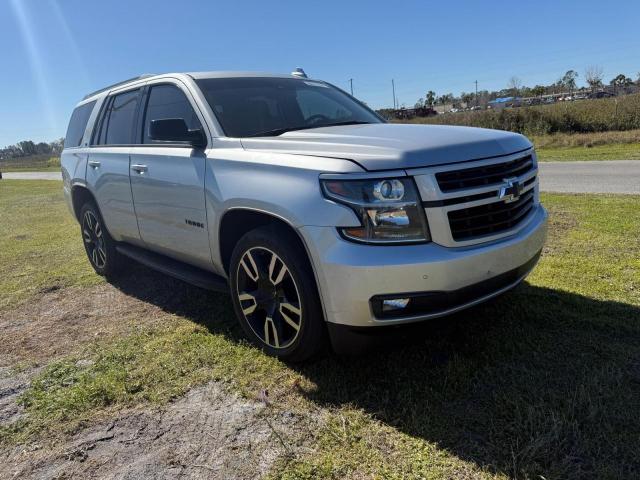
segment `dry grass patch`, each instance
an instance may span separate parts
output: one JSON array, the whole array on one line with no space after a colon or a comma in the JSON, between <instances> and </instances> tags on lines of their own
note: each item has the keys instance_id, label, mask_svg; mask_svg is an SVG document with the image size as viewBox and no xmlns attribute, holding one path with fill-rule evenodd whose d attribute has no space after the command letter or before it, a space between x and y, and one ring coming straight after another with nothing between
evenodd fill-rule
<instances>
[{"instance_id":1,"label":"dry grass patch","mask_svg":"<svg viewBox=\"0 0 640 480\"><path fill-rule=\"evenodd\" d=\"M30 301L6 311L0 311L0 329L3 333L3 341L0 345L0 367L28 363L34 365L45 363L53 359L76 351L82 345L123 335L144 327L157 327L168 321L160 308L148 303L142 302L107 284L93 287L71 287L62 289L56 288L33 297Z\"/></svg>"},{"instance_id":2,"label":"dry grass patch","mask_svg":"<svg viewBox=\"0 0 640 480\"><path fill-rule=\"evenodd\" d=\"M531 138L536 148L581 147L589 148L596 146L616 144L635 144L640 150L640 130L629 130L627 131L615 131L582 133L558 133L549 135L533 136Z\"/></svg>"},{"instance_id":3,"label":"dry grass patch","mask_svg":"<svg viewBox=\"0 0 640 480\"><path fill-rule=\"evenodd\" d=\"M640 129L640 93L613 98L585 100L570 102L562 102L550 105L510 108L498 110L469 111L423 118L416 118L409 121L411 123L420 123L471 126L512 131L529 135L543 135L557 133L599 132L633 130Z\"/></svg>"}]
</instances>

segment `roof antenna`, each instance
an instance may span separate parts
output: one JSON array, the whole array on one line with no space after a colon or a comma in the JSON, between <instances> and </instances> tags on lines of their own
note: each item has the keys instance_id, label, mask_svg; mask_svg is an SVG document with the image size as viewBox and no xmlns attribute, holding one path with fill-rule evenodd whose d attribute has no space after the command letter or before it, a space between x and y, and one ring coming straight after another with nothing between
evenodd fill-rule
<instances>
[{"instance_id":1,"label":"roof antenna","mask_svg":"<svg viewBox=\"0 0 640 480\"><path fill-rule=\"evenodd\" d=\"M292 72L291 71L291 75L294 76L302 78L308 78L307 74L306 74L302 68L298 67Z\"/></svg>"}]
</instances>

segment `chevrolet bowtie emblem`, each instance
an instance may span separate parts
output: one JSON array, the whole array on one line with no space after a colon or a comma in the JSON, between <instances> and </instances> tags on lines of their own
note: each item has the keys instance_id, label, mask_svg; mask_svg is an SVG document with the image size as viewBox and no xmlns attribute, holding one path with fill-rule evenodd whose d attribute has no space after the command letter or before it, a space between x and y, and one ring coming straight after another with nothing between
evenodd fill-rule
<instances>
[{"instance_id":1,"label":"chevrolet bowtie emblem","mask_svg":"<svg viewBox=\"0 0 640 480\"><path fill-rule=\"evenodd\" d=\"M515 178L509 178L502 180L505 182L503 186L501 186L499 193L499 198L507 203L515 202L519 199L522 193L524 186L520 183L518 179L514 177Z\"/></svg>"}]
</instances>

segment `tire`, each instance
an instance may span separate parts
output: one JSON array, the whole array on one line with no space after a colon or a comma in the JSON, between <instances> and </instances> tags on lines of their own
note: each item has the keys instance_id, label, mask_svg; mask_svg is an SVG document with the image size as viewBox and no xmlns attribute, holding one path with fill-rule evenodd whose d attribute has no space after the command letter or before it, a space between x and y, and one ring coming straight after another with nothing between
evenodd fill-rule
<instances>
[{"instance_id":1,"label":"tire","mask_svg":"<svg viewBox=\"0 0 640 480\"><path fill-rule=\"evenodd\" d=\"M325 348L327 343L327 333L314 276L306 253L293 233L284 228L275 226L264 226L246 233L236 245L231 257L229 275L231 295L236 315L248 338L267 353L289 362L300 362L312 358Z\"/></svg>"},{"instance_id":2,"label":"tire","mask_svg":"<svg viewBox=\"0 0 640 480\"><path fill-rule=\"evenodd\" d=\"M88 201L82 207L80 213L80 228L84 246L90 263L96 273L107 278L112 278L116 276L120 270L122 264L120 255L116 249L117 242L112 239L105 225L102 217L97 207L94 202Z\"/></svg>"}]
</instances>

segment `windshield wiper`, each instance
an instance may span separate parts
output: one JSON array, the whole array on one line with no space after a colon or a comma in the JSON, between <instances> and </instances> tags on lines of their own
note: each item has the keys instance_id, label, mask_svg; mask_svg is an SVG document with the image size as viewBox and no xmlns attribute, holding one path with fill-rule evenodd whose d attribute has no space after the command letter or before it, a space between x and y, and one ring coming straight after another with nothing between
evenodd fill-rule
<instances>
[{"instance_id":1,"label":"windshield wiper","mask_svg":"<svg viewBox=\"0 0 640 480\"><path fill-rule=\"evenodd\" d=\"M315 125L311 125L295 127L290 127L280 128L258 132L253 134L245 135L245 137L253 137L274 136L278 136L291 131L295 131L319 128L325 127L338 126L350 125L365 124L369 124L373 122L359 121L345 121L343 122L338 122L326 124Z\"/></svg>"},{"instance_id":2,"label":"windshield wiper","mask_svg":"<svg viewBox=\"0 0 640 480\"><path fill-rule=\"evenodd\" d=\"M342 121L344 122L339 122L331 123L327 124L317 125L311 128L318 128L325 127L338 126L353 125L366 124L370 124L374 122L360 121Z\"/></svg>"},{"instance_id":3,"label":"windshield wiper","mask_svg":"<svg viewBox=\"0 0 640 480\"><path fill-rule=\"evenodd\" d=\"M286 127L263 131L247 135L244 137L252 137L273 136L278 136L288 132L307 129L316 128L315 126L303 126L299 127Z\"/></svg>"}]
</instances>

